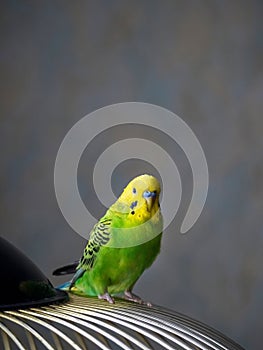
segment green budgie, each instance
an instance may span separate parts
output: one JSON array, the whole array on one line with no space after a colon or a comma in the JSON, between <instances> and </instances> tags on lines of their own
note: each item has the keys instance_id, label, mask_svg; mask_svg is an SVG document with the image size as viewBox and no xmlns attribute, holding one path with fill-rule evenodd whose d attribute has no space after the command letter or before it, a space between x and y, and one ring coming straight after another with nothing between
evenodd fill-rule
<instances>
[{"instance_id":1,"label":"green budgie","mask_svg":"<svg viewBox=\"0 0 263 350\"><path fill-rule=\"evenodd\" d=\"M150 175L145 174L135 178L129 183L115 203L108 209L106 213L98 222L91 231L89 239L79 262L60 268L53 272L54 275L61 275L75 272L72 280L61 287L78 294L89 296L98 296L98 298L107 300L110 303L114 303L114 296L118 296L137 303L144 303L142 299L132 293L134 285L146 268L150 267L159 253L161 241L163 222L159 203L160 185L157 179Z\"/></svg>"}]
</instances>

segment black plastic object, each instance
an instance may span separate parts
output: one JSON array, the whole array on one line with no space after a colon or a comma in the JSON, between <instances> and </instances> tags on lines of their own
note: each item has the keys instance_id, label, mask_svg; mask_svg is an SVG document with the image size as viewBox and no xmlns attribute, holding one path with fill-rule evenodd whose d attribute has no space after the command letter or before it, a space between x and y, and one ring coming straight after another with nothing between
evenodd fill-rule
<instances>
[{"instance_id":1,"label":"black plastic object","mask_svg":"<svg viewBox=\"0 0 263 350\"><path fill-rule=\"evenodd\" d=\"M50 282L32 261L10 243L4 239L0 237L0 276L1 280L0 289L0 310L18 309L32 307L38 307L43 305L64 302L69 300L68 296L66 292L55 289Z\"/></svg>"}]
</instances>

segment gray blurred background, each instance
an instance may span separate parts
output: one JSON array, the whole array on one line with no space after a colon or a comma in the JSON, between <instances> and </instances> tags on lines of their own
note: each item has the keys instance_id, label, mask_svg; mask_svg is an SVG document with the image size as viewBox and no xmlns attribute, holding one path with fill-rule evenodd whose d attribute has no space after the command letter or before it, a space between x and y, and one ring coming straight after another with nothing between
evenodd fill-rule
<instances>
[{"instance_id":1,"label":"gray blurred background","mask_svg":"<svg viewBox=\"0 0 263 350\"><path fill-rule=\"evenodd\" d=\"M113 142L128 137L146 137L165 147L176 161L183 183L183 199L178 213L164 235L162 251L154 265L145 273L136 286L135 291L146 299L200 320L223 332L248 349L262 349L263 337L262 302L263 284L262 264L263 258L262 190L263 124L262 118L263 92L262 66L263 60L262 1L152 1L1 1L0 9L1 43L0 69L1 75L1 126L0 130L1 150L1 233L31 258L56 285L64 279L52 277L52 270L59 265L76 260L82 252L85 241L68 226L57 205L53 183L54 163L59 146L68 130L82 117L98 108L117 102L140 101L156 104L169 109L185 120L198 137L206 155L210 174L210 187L204 211L194 227L185 235L179 234L179 229L188 206L192 188L191 169L180 147L154 130L136 127L124 128L120 127L100 135L83 155L79 169L79 188L84 201L93 214L100 218L105 209L98 201L92 188L92 169L100 152ZM117 195L132 176L146 171L157 172L144 162L135 160L125 162L115 169L112 185Z\"/></svg>"}]
</instances>

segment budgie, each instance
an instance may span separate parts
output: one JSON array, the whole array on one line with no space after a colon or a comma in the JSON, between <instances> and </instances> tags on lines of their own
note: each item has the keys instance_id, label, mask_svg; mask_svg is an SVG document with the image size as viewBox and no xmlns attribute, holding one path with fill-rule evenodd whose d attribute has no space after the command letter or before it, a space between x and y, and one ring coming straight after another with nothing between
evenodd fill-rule
<instances>
[{"instance_id":1,"label":"budgie","mask_svg":"<svg viewBox=\"0 0 263 350\"><path fill-rule=\"evenodd\" d=\"M150 303L146 303L139 297L132 292L133 287L146 268L150 267L159 253L161 244L163 221L159 203L160 185L157 179L150 175L144 174L135 178L129 183L115 203L108 209L106 213L93 228L81 259L77 262L58 269L53 272L54 275L61 275L75 272L72 280L64 285L64 289L70 290L74 293L90 296L96 296L100 299L104 299L110 303L114 303L114 296L120 297L138 303L151 305Z\"/></svg>"}]
</instances>

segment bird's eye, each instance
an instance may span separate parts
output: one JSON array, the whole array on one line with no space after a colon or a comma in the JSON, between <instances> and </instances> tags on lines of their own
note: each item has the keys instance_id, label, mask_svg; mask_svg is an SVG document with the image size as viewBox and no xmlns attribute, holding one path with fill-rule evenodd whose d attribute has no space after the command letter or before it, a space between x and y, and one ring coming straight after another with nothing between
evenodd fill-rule
<instances>
[{"instance_id":1,"label":"bird's eye","mask_svg":"<svg viewBox=\"0 0 263 350\"><path fill-rule=\"evenodd\" d=\"M136 188L132 188L134 189L132 190L135 195L136 193Z\"/></svg>"}]
</instances>

